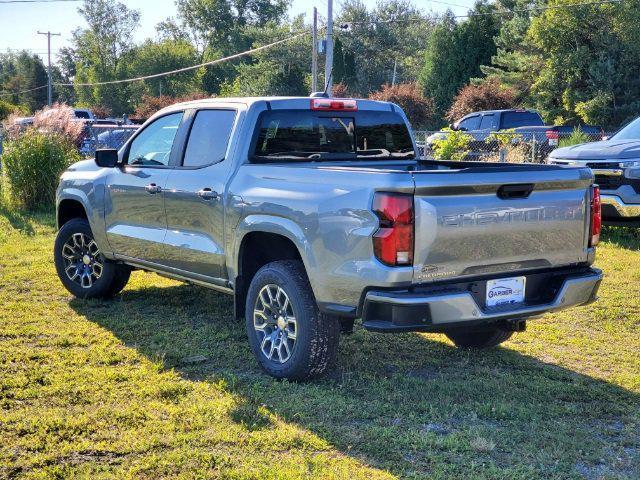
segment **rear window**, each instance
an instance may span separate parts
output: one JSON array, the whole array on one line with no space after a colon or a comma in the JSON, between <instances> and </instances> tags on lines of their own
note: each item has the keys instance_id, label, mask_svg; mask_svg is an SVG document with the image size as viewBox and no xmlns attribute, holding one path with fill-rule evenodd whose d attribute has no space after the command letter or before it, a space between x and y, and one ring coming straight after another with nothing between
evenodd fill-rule
<instances>
[{"instance_id":1,"label":"rear window","mask_svg":"<svg viewBox=\"0 0 640 480\"><path fill-rule=\"evenodd\" d=\"M543 126L544 122L538 113L534 112L505 112L502 116L502 129L530 126Z\"/></svg>"},{"instance_id":2,"label":"rear window","mask_svg":"<svg viewBox=\"0 0 640 480\"><path fill-rule=\"evenodd\" d=\"M75 117L79 119L89 119L90 117L89 113L87 111L79 110L75 110L74 113Z\"/></svg>"},{"instance_id":3,"label":"rear window","mask_svg":"<svg viewBox=\"0 0 640 480\"><path fill-rule=\"evenodd\" d=\"M411 136L405 123L399 114L392 112L359 111L355 112L325 112L298 110L272 110L262 113L259 120L256 142L252 158L253 162L289 160L293 161L316 160L369 159L411 159L415 158Z\"/></svg>"}]
</instances>

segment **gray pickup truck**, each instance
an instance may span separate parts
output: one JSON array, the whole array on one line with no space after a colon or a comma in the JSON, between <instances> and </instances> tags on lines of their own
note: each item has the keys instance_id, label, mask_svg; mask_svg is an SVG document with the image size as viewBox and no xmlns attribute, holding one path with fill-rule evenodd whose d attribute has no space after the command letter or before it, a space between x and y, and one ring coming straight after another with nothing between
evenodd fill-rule
<instances>
[{"instance_id":1,"label":"gray pickup truck","mask_svg":"<svg viewBox=\"0 0 640 480\"><path fill-rule=\"evenodd\" d=\"M58 232L54 253L58 275L66 288L78 298L112 297L124 287L133 268L150 271L234 295L236 316L245 318L249 343L263 370L276 377L302 380L320 374L335 360L340 332L350 333L355 319L362 319L364 328L377 332L427 331L444 333L459 347L495 347L525 327L525 320L553 311L594 301L603 274L591 267L600 231L599 194L589 169L543 165L521 165L420 161L404 112L394 104L365 100L318 98L241 98L201 100L173 105L155 114L120 150L97 150L95 159L76 163L62 175L57 195Z\"/></svg>"},{"instance_id":2,"label":"gray pickup truck","mask_svg":"<svg viewBox=\"0 0 640 480\"><path fill-rule=\"evenodd\" d=\"M581 166L591 168L595 176L595 181L598 185L602 193L601 199L603 222L611 225L640 226L640 118L636 118L606 140L575 145L554 150L547 159L547 163L558 165Z\"/></svg>"}]
</instances>

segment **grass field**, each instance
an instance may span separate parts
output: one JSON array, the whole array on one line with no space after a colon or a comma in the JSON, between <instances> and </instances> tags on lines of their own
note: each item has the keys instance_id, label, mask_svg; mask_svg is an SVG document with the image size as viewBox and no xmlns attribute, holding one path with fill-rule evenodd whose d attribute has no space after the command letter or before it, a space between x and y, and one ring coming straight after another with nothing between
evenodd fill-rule
<instances>
[{"instance_id":1,"label":"grass field","mask_svg":"<svg viewBox=\"0 0 640 480\"><path fill-rule=\"evenodd\" d=\"M53 220L49 215L28 215L0 212L0 478L350 478L396 478L640 478L640 234L631 230L606 230L596 264L607 272L598 303L544 317L500 348L479 353L454 349L444 336L409 334L390 336L362 331L341 339L338 368L322 380L306 384L280 383L260 373L248 347L242 323L233 320L231 299L211 291L136 271L124 293L112 301L75 301L59 284L52 262ZM202 355L204 362L187 358Z\"/></svg>"}]
</instances>

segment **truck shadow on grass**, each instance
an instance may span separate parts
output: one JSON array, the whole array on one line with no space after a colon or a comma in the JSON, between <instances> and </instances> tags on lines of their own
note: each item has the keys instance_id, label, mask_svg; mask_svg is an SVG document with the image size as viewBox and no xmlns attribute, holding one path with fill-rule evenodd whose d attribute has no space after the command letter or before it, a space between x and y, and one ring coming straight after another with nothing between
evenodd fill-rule
<instances>
[{"instance_id":1,"label":"truck shadow on grass","mask_svg":"<svg viewBox=\"0 0 640 480\"><path fill-rule=\"evenodd\" d=\"M373 334L358 328L352 336L342 336L338 367L323 378L304 384L275 381L260 371L248 347L243 323L232 318L231 298L197 287L185 285L127 290L113 302L72 300L72 309L114 333L125 344L179 372L184 379L194 382L219 382L221 378L229 391L243 399L230 414L231 419L251 430L275 428L265 411L317 434L343 452L363 462L401 476L442 473L456 477L482 471L489 476L526 477L633 477L640 469L639 396L620 387L538 360L505 347L481 352L459 351L435 336Z\"/></svg>"}]
</instances>

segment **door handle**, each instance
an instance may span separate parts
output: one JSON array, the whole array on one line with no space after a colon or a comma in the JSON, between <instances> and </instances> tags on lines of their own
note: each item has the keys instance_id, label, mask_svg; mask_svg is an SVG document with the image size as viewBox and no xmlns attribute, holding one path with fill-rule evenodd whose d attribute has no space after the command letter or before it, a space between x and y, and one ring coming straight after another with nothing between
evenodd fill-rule
<instances>
[{"instance_id":1,"label":"door handle","mask_svg":"<svg viewBox=\"0 0 640 480\"><path fill-rule=\"evenodd\" d=\"M197 195L204 200L208 201L211 200L216 200L219 198L219 194L215 191L209 188L203 188L197 192Z\"/></svg>"},{"instance_id":2,"label":"door handle","mask_svg":"<svg viewBox=\"0 0 640 480\"><path fill-rule=\"evenodd\" d=\"M145 190L149 193L151 194L155 194L161 192L162 190L162 188L158 185L154 183L148 184L150 185L145 186Z\"/></svg>"}]
</instances>

